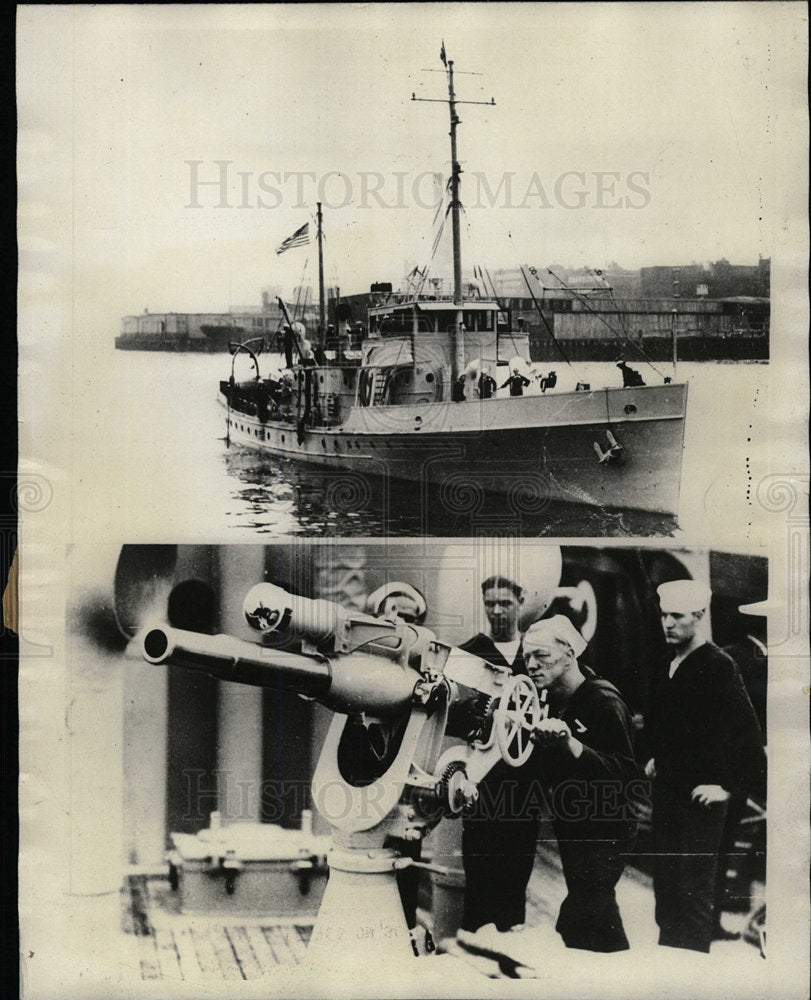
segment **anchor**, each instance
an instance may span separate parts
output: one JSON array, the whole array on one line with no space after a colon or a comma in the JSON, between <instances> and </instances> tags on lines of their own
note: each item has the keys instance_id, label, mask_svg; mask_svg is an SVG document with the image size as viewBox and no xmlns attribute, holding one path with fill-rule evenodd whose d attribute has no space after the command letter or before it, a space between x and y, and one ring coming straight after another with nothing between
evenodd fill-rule
<instances>
[{"instance_id":1,"label":"anchor","mask_svg":"<svg viewBox=\"0 0 811 1000\"><path fill-rule=\"evenodd\" d=\"M606 434L608 447L604 452L597 441L593 441L593 446L598 458L598 463L602 465L613 461L619 459L623 450L623 446L618 442L611 431L607 429Z\"/></svg>"}]
</instances>

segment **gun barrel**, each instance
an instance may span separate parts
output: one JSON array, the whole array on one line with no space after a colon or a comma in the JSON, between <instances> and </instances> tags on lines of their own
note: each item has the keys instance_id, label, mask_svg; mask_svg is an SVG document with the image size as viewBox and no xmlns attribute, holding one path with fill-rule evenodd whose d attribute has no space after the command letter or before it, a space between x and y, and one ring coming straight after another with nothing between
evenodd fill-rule
<instances>
[{"instance_id":1,"label":"gun barrel","mask_svg":"<svg viewBox=\"0 0 811 1000\"><path fill-rule=\"evenodd\" d=\"M156 664L167 663L208 673L220 679L257 686L280 687L321 700L328 694L332 681L330 665L324 658L304 655L264 647L226 635L208 635L162 626L147 629L142 641L143 656L149 662Z\"/></svg>"},{"instance_id":2,"label":"gun barrel","mask_svg":"<svg viewBox=\"0 0 811 1000\"><path fill-rule=\"evenodd\" d=\"M410 707L414 688L420 677L414 669L401 667L385 657L361 653L335 656L331 661L319 655L313 656L287 652L255 644L226 635L213 636L162 626L147 629L142 638L142 654L147 661L156 664L167 663L208 673L222 680L253 685L280 688L310 697L339 712L363 712L383 716L395 715Z\"/></svg>"}]
</instances>

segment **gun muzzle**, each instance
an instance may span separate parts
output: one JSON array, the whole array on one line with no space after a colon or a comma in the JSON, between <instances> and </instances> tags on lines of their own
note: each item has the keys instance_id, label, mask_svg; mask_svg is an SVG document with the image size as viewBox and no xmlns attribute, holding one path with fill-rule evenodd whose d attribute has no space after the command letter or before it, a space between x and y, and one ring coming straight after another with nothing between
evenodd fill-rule
<instances>
[{"instance_id":1,"label":"gun muzzle","mask_svg":"<svg viewBox=\"0 0 811 1000\"><path fill-rule=\"evenodd\" d=\"M346 713L363 712L378 716L396 715L410 707L414 689L421 676L413 669L402 667L383 657L361 653L337 656L331 661L320 655L304 655L264 647L226 635L213 636L157 625L145 631L142 640L142 654L147 661L156 664L171 664L204 672L223 680L257 686L280 688L315 699L333 710Z\"/></svg>"},{"instance_id":2,"label":"gun muzzle","mask_svg":"<svg viewBox=\"0 0 811 1000\"><path fill-rule=\"evenodd\" d=\"M326 695L331 685L331 672L328 662L324 658L265 648L227 635L209 635L162 626L147 629L142 641L143 656L149 662L156 664L167 663L208 673L220 679L257 686L280 687L318 699Z\"/></svg>"}]
</instances>

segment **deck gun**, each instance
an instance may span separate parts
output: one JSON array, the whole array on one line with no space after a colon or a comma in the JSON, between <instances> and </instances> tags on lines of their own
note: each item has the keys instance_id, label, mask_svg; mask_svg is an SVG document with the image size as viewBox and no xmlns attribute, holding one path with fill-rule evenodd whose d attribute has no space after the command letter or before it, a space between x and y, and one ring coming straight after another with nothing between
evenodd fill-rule
<instances>
[{"instance_id":1,"label":"deck gun","mask_svg":"<svg viewBox=\"0 0 811 1000\"><path fill-rule=\"evenodd\" d=\"M277 586L263 582L251 588L243 601L246 620L262 637L256 644L227 635L206 635L159 625L144 629L141 639L143 658L154 664L169 663L207 673L224 680L285 690L322 703L334 712L312 780L312 803L333 828L334 846L329 856L330 878L310 945L310 956L334 962L336 945L348 934L353 948L368 940L378 961L387 948L400 958L412 954L394 875L413 861L396 850L397 841L421 840L443 817L456 817L477 798L477 784L499 760L518 768L532 754L531 732L540 719L539 699L530 680L437 640L432 630L394 618L378 618L326 601L290 595Z\"/></svg>"}]
</instances>

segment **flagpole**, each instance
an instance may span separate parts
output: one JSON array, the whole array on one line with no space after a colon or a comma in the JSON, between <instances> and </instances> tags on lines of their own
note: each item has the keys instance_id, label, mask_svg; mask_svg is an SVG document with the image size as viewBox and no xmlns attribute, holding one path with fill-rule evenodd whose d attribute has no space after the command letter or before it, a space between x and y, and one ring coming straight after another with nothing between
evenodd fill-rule
<instances>
[{"instance_id":1,"label":"flagpole","mask_svg":"<svg viewBox=\"0 0 811 1000\"><path fill-rule=\"evenodd\" d=\"M323 347L326 329L325 318L325 297L324 282L323 259L322 225L322 207L320 201L317 204L317 230L319 273L319 339L318 337L319 346Z\"/></svg>"}]
</instances>

